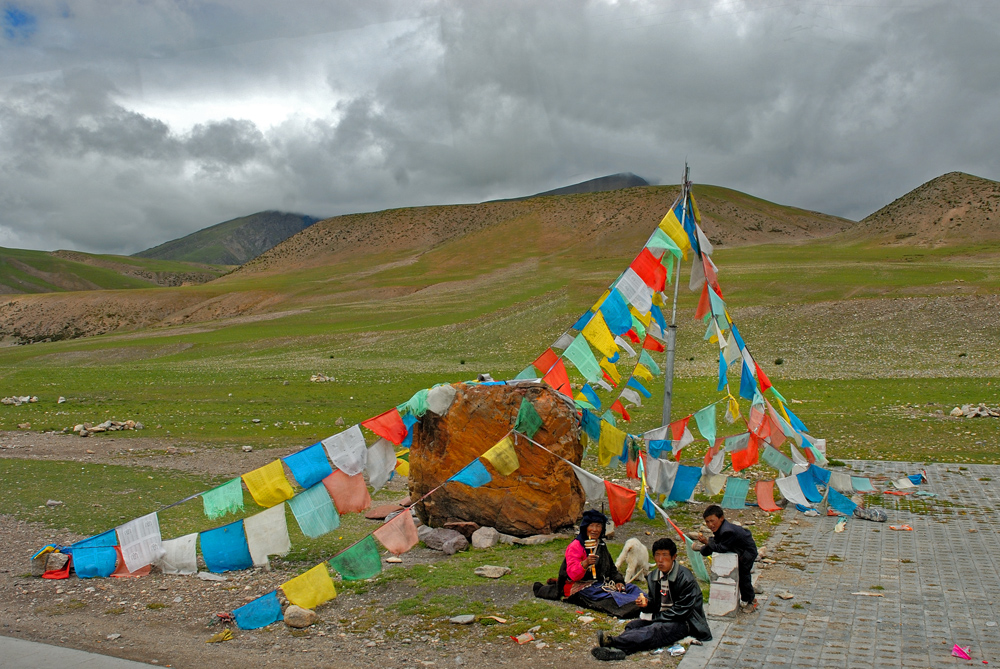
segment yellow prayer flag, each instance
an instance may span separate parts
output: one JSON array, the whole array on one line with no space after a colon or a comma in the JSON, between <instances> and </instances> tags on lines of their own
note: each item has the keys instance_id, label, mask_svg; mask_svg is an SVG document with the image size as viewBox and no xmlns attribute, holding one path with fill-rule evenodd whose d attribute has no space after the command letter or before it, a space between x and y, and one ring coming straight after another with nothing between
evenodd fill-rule
<instances>
[{"instance_id":1,"label":"yellow prayer flag","mask_svg":"<svg viewBox=\"0 0 1000 669\"><path fill-rule=\"evenodd\" d=\"M666 307L666 301L663 293L658 291L654 291L652 298L652 303L657 306L662 307Z\"/></svg>"},{"instance_id":2,"label":"yellow prayer flag","mask_svg":"<svg viewBox=\"0 0 1000 669\"><path fill-rule=\"evenodd\" d=\"M502 475L508 476L512 473L519 467L519 463L514 445L509 436L507 436L482 455L481 457L486 460Z\"/></svg>"},{"instance_id":3,"label":"yellow prayer flag","mask_svg":"<svg viewBox=\"0 0 1000 669\"><path fill-rule=\"evenodd\" d=\"M604 292L590 310L595 313L596 313L605 300L610 294L610 290L605 290Z\"/></svg>"},{"instance_id":4,"label":"yellow prayer flag","mask_svg":"<svg viewBox=\"0 0 1000 669\"><path fill-rule=\"evenodd\" d=\"M687 259L687 252L691 248L689 239L680 222L674 213L673 209L670 209L661 221L658 227L672 239L677 246L681 249L684 259Z\"/></svg>"},{"instance_id":5,"label":"yellow prayer flag","mask_svg":"<svg viewBox=\"0 0 1000 669\"><path fill-rule=\"evenodd\" d=\"M646 366L642 364L637 364L633 373L633 377L638 377L649 382L653 382L653 377L650 370Z\"/></svg>"},{"instance_id":6,"label":"yellow prayer flag","mask_svg":"<svg viewBox=\"0 0 1000 669\"><path fill-rule=\"evenodd\" d=\"M616 385L620 384L621 380L621 376L615 364L610 362L607 358L602 358L599 363L602 369L604 369L613 380Z\"/></svg>"},{"instance_id":7,"label":"yellow prayer flag","mask_svg":"<svg viewBox=\"0 0 1000 669\"><path fill-rule=\"evenodd\" d=\"M586 339L606 357L613 357L619 350L602 314L598 310L581 332Z\"/></svg>"},{"instance_id":8,"label":"yellow prayer flag","mask_svg":"<svg viewBox=\"0 0 1000 669\"><path fill-rule=\"evenodd\" d=\"M256 503L266 508L272 507L294 496L292 488L285 475L281 460L275 460L269 464L242 475L243 480Z\"/></svg>"},{"instance_id":9,"label":"yellow prayer flag","mask_svg":"<svg viewBox=\"0 0 1000 669\"><path fill-rule=\"evenodd\" d=\"M618 429L602 418L598 454L599 464L603 467L608 466L612 457L621 455L624 445L624 441L626 437L626 433Z\"/></svg>"},{"instance_id":10,"label":"yellow prayer flag","mask_svg":"<svg viewBox=\"0 0 1000 669\"><path fill-rule=\"evenodd\" d=\"M731 418L730 422L735 422L740 416L740 408L737 399L730 394L728 404L728 412L727 419Z\"/></svg>"},{"instance_id":11,"label":"yellow prayer flag","mask_svg":"<svg viewBox=\"0 0 1000 669\"><path fill-rule=\"evenodd\" d=\"M692 211L695 219L697 223L701 224L701 219L700 212L696 203L693 193L689 192L690 202Z\"/></svg>"},{"instance_id":12,"label":"yellow prayer flag","mask_svg":"<svg viewBox=\"0 0 1000 669\"><path fill-rule=\"evenodd\" d=\"M791 422L786 411L782 402L778 399L774 397L774 401L777 406L778 410L781 414L785 421L791 425Z\"/></svg>"},{"instance_id":13,"label":"yellow prayer flag","mask_svg":"<svg viewBox=\"0 0 1000 669\"><path fill-rule=\"evenodd\" d=\"M644 314L640 312L632 306L629 307L631 313L642 323L644 327L648 327L652 319L652 315L651 312L647 312Z\"/></svg>"},{"instance_id":14,"label":"yellow prayer flag","mask_svg":"<svg viewBox=\"0 0 1000 669\"><path fill-rule=\"evenodd\" d=\"M285 595L290 602L302 608L313 609L317 606L336 597L336 590L328 571L326 562L322 562L310 570L284 583L280 586Z\"/></svg>"},{"instance_id":15,"label":"yellow prayer flag","mask_svg":"<svg viewBox=\"0 0 1000 669\"><path fill-rule=\"evenodd\" d=\"M395 471L402 476L409 477L409 462L401 459L397 459Z\"/></svg>"}]
</instances>

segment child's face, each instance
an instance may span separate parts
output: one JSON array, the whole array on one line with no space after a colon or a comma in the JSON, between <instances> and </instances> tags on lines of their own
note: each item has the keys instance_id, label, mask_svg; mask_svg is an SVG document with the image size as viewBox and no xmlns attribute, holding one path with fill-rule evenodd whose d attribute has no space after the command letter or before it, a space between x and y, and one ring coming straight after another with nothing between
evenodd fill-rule
<instances>
[{"instance_id":1,"label":"child's face","mask_svg":"<svg viewBox=\"0 0 1000 669\"><path fill-rule=\"evenodd\" d=\"M710 515L705 518L705 522L708 527L712 532L716 532L721 525L724 517L718 516Z\"/></svg>"}]
</instances>

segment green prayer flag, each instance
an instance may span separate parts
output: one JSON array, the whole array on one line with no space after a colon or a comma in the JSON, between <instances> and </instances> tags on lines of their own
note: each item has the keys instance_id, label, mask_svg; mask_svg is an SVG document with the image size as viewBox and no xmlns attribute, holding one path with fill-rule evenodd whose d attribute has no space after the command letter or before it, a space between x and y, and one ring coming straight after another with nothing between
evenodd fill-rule
<instances>
[{"instance_id":1,"label":"green prayer flag","mask_svg":"<svg viewBox=\"0 0 1000 669\"><path fill-rule=\"evenodd\" d=\"M522 380L533 379L538 378L538 373L535 369L533 365L528 365L525 369L520 372L515 378L515 380Z\"/></svg>"},{"instance_id":2,"label":"green prayer flag","mask_svg":"<svg viewBox=\"0 0 1000 669\"><path fill-rule=\"evenodd\" d=\"M422 417L428 409L428 397L429 389L423 389L418 391L406 402L396 407L400 414L408 413L418 418Z\"/></svg>"},{"instance_id":3,"label":"green prayer flag","mask_svg":"<svg viewBox=\"0 0 1000 669\"><path fill-rule=\"evenodd\" d=\"M689 538L685 536L686 551L689 563L693 572L697 578L706 583L710 582L710 576L706 566L702 555L693 549L694 542Z\"/></svg>"},{"instance_id":4,"label":"green prayer flag","mask_svg":"<svg viewBox=\"0 0 1000 669\"><path fill-rule=\"evenodd\" d=\"M644 325L638 319L634 314L630 314L632 317L632 324L633 328L637 334L640 341L644 340L646 335L646 330Z\"/></svg>"},{"instance_id":5,"label":"green prayer flag","mask_svg":"<svg viewBox=\"0 0 1000 669\"><path fill-rule=\"evenodd\" d=\"M242 479L238 477L201 495L206 516L211 519L219 518L229 513L235 513L244 509Z\"/></svg>"},{"instance_id":6,"label":"green prayer flag","mask_svg":"<svg viewBox=\"0 0 1000 669\"><path fill-rule=\"evenodd\" d=\"M380 573L382 569L381 558L373 536L369 535L355 545L329 560L329 564L338 572L345 581L356 580L364 580L375 576ZM402 513L410 513L407 509Z\"/></svg>"},{"instance_id":7,"label":"green prayer flag","mask_svg":"<svg viewBox=\"0 0 1000 669\"><path fill-rule=\"evenodd\" d=\"M532 439L544 422L530 401L526 398L522 398L514 429Z\"/></svg>"},{"instance_id":8,"label":"green prayer flag","mask_svg":"<svg viewBox=\"0 0 1000 669\"><path fill-rule=\"evenodd\" d=\"M658 365L646 349L643 349L640 355L639 363L645 365L654 375L658 376L662 373Z\"/></svg>"},{"instance_id":9,"label":"green prayer flag","mask_svg":"<svg viewBox=\"0 0 1000 669\"><path fill-rule=\"evenodd\" d=\"M700 410L693 415L699 431L708 442L710 447L715 444L716 434L716 405L712 404Z\"/></svg>"},{"instance_id":10,"label":"green prayer flag","mask_svg":"<svg viewBox=\"0 0 1000 669\"><path fill-rule=\"evenodd\" d=\"M332 499L324 484L321 482L287 500L303 534L311 538L317 538L335 529L340 526L340 518Z\"/></svg>"},{"instance_id":11,"label":"green prayer flag","mask_svg":"<svg viewBox=\"0 0 1000 669\"><path fill-rule=\"evenodd\" d=\"M602 379L601 369L584 336L581 334L575 337L573 341L564 352L564 356L574 365L587 380L595 382Z\"/></svg>"},{"instance_id":12,"label":"green prayer flag","mask_svg":"<svg viewBox=\"0 0 1000 669\"><path fill-rule=\"evenodd\" d=\"M765 448L761 456L765 463L786 475L790 474L794 464L792 460L769 444Z\"/></svg>"}]
</instances>

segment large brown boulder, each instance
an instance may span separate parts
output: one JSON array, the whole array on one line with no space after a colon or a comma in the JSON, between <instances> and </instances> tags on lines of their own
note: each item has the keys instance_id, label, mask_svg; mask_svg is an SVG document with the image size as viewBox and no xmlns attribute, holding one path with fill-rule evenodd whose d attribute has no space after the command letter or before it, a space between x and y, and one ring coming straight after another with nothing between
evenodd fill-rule
<instances>
[{"instance_id":1,"label":"large brown boulder","mask_svg":"<svg viewBox=\"0 0 1000 669\"><path fill-rule=\"evenodd\" d=\"M546 385L534 383L513 385L455 385L457 392L454 401L442 416L427 411L415 429L410 458L410 495L415 501L439 485L495 445L514 426L522 398L527 398L542 418L544 423L533 439L574 464L580 465L582 452L575 409L569 400ZM453 481L415 506L420 519L429 526L440 527L452 522L471 522L517 536L553 533L576 522L582 514L585 496L573 471L565 462L521 438L515 445L520 467L509 476L500 475L487 461L482 461L494 480L477 489Z\"/></svg>"}]
</instances>

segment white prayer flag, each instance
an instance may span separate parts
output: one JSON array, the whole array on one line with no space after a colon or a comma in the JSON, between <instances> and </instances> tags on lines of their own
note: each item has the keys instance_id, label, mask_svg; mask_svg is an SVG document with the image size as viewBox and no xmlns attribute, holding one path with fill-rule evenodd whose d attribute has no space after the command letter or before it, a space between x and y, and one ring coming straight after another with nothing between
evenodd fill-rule
<instances>
[{"instance_id":1,"label":"white prayer flag","mask_svg":"<svg viewBox=\"0 0 1000 669\"><path fill-rule=\"evenodd\" d=\"M244 527L250 554L253 560L254 566L265 566L269 564L268 555L286 555L290 550L291 546L287 528L285 509L286 505L283 501L278 505L270 508L262 512L244 519Z\"/></svg>"},{"instance_id":2,"label":"white prayer flag","mask_svg":"<svg viewBox=\"0 0 1000 669\"><path fill-rule=\"evenodd\" d=\"M396 456L392 443L381 437L375 444L368 449L366 468L369 479L369 484L377 491L388 481L396 465Z\"/></svg>"},{"instance_id":3,"label":"white prayer flag","mask_svg":"<svg viewBox=\"0 0 1000 669\"><path fill-rule=\"evenodd\" d=\"M663 426L644 432L643 437L645 441L662 440L667 440L671 439L670 429L669 426Z\"/></svg>"},{"instance_id":4,"label":"white prayer flag","mask_svg":"<svg viewBox=\"0 0 1000 669\"><path fill-rule=\"evenodd\" d=\"M574 341L574 337L567 333L563 333L559 338L552 346L551 348L556 348L564 350Z\"/></svg>"},{"instance_id":5,"label":"white prayer flag","mask_svg":"<svg viewBox=\"0 0 1000 669\"><path fill-rule=\"evenodd\" d=\"M156 563L164 574L192 575L198 572L197 564L196 545L199 533L192 533L175 539L162 541L163 555Z\"/></svg>"},{"instance_id":6,"label":"white prayer flag","mask_svg":"<svg viewBox=\"0 0 1000 669\"><path fill-rule=\"evenodd\" d=\"M156 561L163 555L163 551L157 513L153 512L124 524L117 528L119 543L126 566L131 573Z\"/></svg>"},{"instance_id":7,"label":"white prayer flag","mask_svg":"<svg viewBox=\"0 0 1000 669\"><path fill-rule=\"evenodd\" d=\"M634 270L630 267L624 272L622 276L615 285L618 290L632 306L636 308L642 315L650 312L652 305L652 290Z\"/></svg>"},{"instance_id":8,"label":"white prayer flag","mask_svg":"<svg viewBox=\"0 0 1000 669\"><path fill-rule=\"evenodd\" d=\"M799 484L797 477L793 476L783 477L775 480L783 497L792 503L804 506L811 507L812 505L805 497Z\"/></svg>"},{"instance_id":9,"label":"white prayer flag","mask_svg":"<svg viewBox=\"0 0 1000 669\"><path fill-rule=\"evenodd\" d=\"M593 501L603 498L606 494L605 480L571 463L570 464L584 490L587 499Z\"/></svg>"},{"instance_id":10,"label":"white prayer flag","mask_svg":"<svg viewBox=\"0 0 1000 669\"><path fill-rule=\"evenodd\" d=\"M630 388L623 388L621 392L621 398L626 400L633 404L638 406L642 406L641 396L638 393L638 392Z\"/></svg>"},{"instance_id":11,"label":"white prayer flag","mask_svg":"<svg viewBox=\"0 0 1000 669\"><path fill-rule=\"evenodd\" d=\"M359 425L354 425L346 430L323 440L322 442L332 463L339 469L349 476L353 476L363 471L366 463L367 455L367 446Z\"/></svg>"},{"instance_id":12,"label":"white prayer flag","mask_svg":"<svg viewBox=\"0 0 1000 669\"><path fill-rule=\"evenodd\" d=\"M438 415L444 415L450 407L453 402L457 392L456 388L449 384L444 384L430 389L427 398L428 409Z\"/></svg>"},{"instance_id":13,"label":"white prayer flag","mask_svg":"<svg viewBox=\"0 0 1000 669\"><path fill-rule=\"evenodd\" d=\"M616 336L614 342L620 347L624 349L628 352L631 357L636 357L636 353L634 349L620 336Z\"/></svg>"},{"instance_id":14,"label":"white prayer flag","mask_svg":"<svg viewBox=\"0 0 1000 669\"><path fill-rule=\"evenodd\" d=\"M703 473L702 482L706 491L709 496L716 496L722 491L726 483L728 477L721 474L716 474L709 472L707 467L703 467Z\"/></svg>"},{"instance_id":15,"label":"white prayer flag","mask_svg":"<svg viewBox=\"0 0 1000 669\"><path fill-rule=\"evenodd\" d=\"M706 281L703 264L699 258L695 257L691 266L689 284L689 289L693 292L700 292Z\"/></svg>"}]
</instances>

